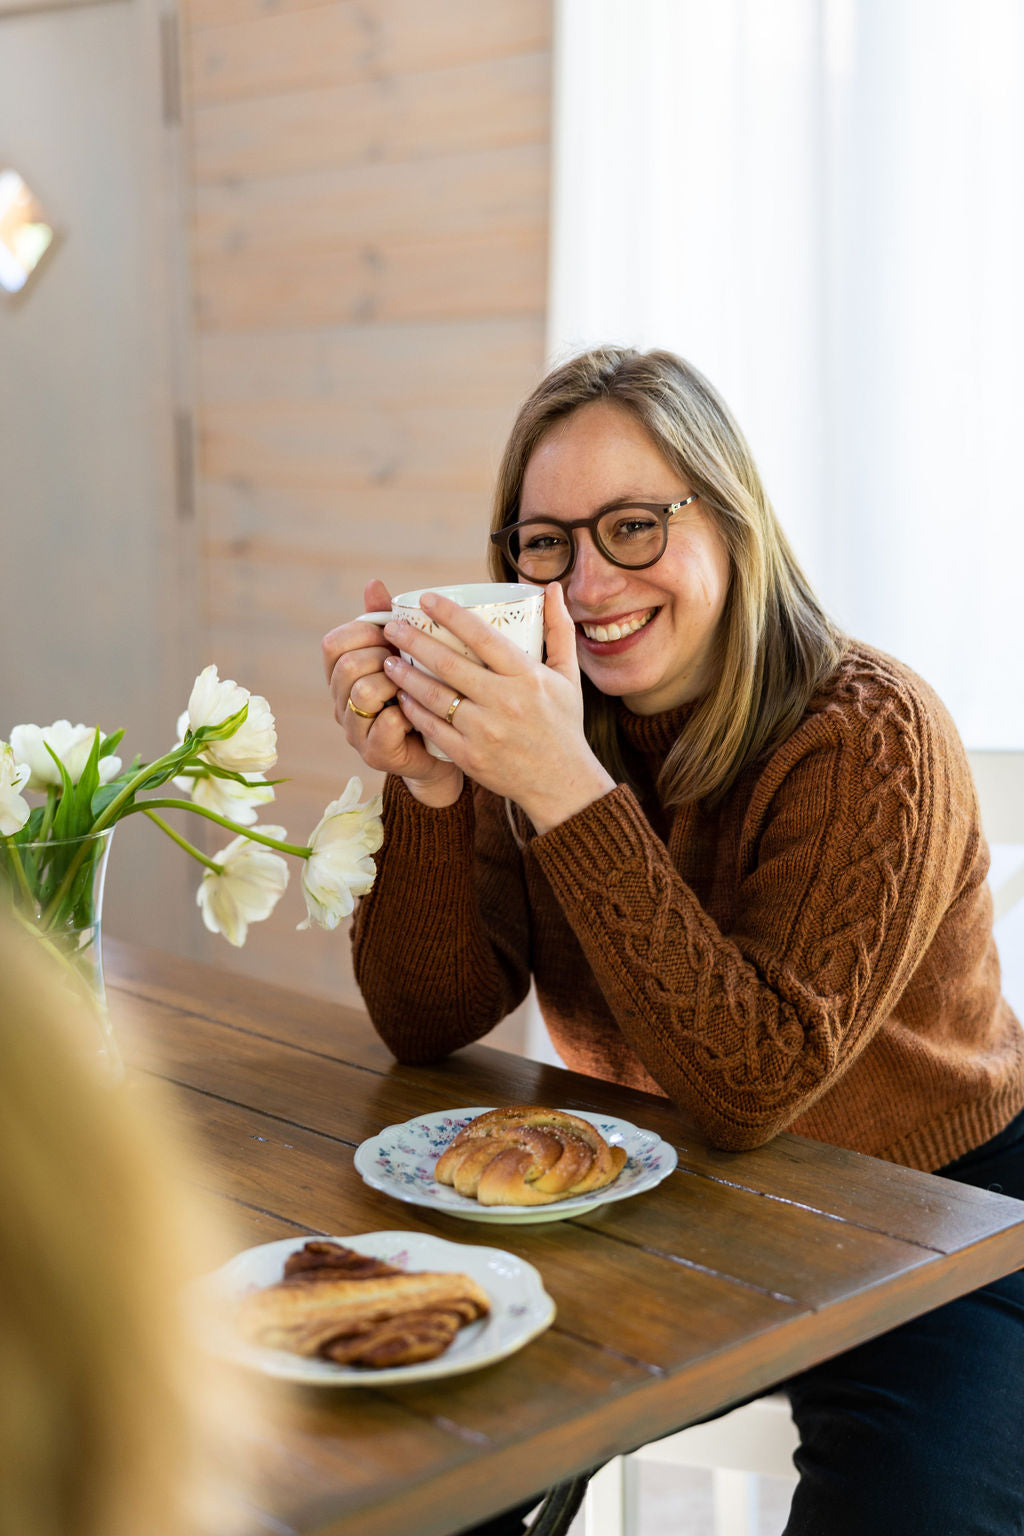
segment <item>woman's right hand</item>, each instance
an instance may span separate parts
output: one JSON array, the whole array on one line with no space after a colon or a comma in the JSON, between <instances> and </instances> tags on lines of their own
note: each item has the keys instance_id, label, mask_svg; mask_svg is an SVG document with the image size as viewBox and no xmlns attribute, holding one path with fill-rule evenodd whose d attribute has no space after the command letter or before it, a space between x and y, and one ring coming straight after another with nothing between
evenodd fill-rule
<instances>
[{"instance_id":1,"label":"woman's right hand","mask_svg":"<svg viewBox=\"0 0 1024 1536\"><path fill-rule=\"evenodd\" d=\"M322 653L327 681L333 700L334 714L348 740L370 768L402 777L411 794L423 804L436 807L453 804L462 790L463 774L453 763L437 759L427 752L422 737L415 731L397 703L397 688L384 671L384 660L396 654L377 625L356 620L333 629L322 639ZM391 609L391 598L383 582L374 579L364 590L365 612Z\"/></svg>"}]
</instances>

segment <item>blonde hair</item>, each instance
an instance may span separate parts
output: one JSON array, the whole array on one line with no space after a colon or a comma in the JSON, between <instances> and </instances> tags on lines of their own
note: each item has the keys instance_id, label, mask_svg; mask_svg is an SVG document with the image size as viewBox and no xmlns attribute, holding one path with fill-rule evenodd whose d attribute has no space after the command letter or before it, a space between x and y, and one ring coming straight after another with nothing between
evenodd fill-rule
<instances>
[{"instance_id":1,"label":"blonde hair","mask_svg":"<svg viewBox=\"0 0 1024 1536\"><path fill-rule=\"evenodd\" d=\"M0 1533L5 1536L178 1536L226 1530L229 1510L247 1476L231 1426L255 1421L232 1379L201 1352L184 1305L189 1281L240 1245L184 1182L193 1163L186 1137L164 1125L164 1104L144 1083L103 1083L95 1070L95 1025L36 952L36 942L0 923L0 1405Z\"/></svg>"},{"instance_id":2,"label":"blonde hair","mask_svg":"<svg viewBox=\"0 0 1024 1536\"><path fill-rule=\"evenodd\" d=\"M492 531L517 520L521 486L531 454L554 425L585 404L602 399L625 409L643 426L666 461L690 483L723 540L730 562L730 584L717 638L717 675L711 690L695 707L663 764L658 789L665 806L721 796L748 762L791 735L816 687L837 664L845 638L824 613L799 566L768 499L747 443L719 394L699 372L675 354L607 346L585 352L552 371L523 403L506 446L496 485ZM620 739L614 702L583 679L586 727L592 749L618 780L630 781L627 759ZM496 545L489 556L494 579L516 579Z\"/></svg>"}]
</instances>

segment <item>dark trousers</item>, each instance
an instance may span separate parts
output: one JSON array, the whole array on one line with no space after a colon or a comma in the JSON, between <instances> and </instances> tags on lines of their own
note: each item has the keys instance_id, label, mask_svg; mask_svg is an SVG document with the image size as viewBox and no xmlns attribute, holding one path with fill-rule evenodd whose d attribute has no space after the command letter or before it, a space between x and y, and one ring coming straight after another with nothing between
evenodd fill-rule
<instances>
[{"instance_id":1,"label":"dark trousers","mask_svg":"<svg viewBox=\"0 0 1024 1536\"><path fill-rule=\"evenodd\" d=\"M800 1477L784 1536L1024 1536L1024 1271L1019 1271L941 1307L783 1383L801 1439L795 1458ZM1024 1200L1024 1111L1004 1131L983 1146L937 1172L941 1176ZM467 1532L464 1536L518 1536L528 1505Z\"/></svg>"},{"instance_id":2,"label":"dark trousers","mask_svg":"<svg viewBox=\"0 0 1024 1536\"><path fill-rule=\"evenodd\" d=\"M1024 1271L1018 1271L895 1329L785 1383L801 1442L795 1457L799 1478L785 1536L1024 1536ZM1024 1117L1022 1113L997 1138L939 1171L940 1176L1024 1199Z\"/></svg>"}]
</instances>

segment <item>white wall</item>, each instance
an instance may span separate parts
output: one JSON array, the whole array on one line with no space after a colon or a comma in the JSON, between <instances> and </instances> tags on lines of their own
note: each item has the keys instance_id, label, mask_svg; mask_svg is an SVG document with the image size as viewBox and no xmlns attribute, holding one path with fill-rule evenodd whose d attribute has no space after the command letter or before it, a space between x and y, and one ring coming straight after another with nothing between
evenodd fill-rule
<instances>
[{"instance_id":1,"label":"white wall","mask_svg":"<svg viewBox=\"0 0 1024 1536\"><path fill-rule=\"evenodd\" d=\"M668 346L686 356L721 389L749 438L780 516L827 605L850 631L897 654L924 674L946 699L970 747L1024 747L1024 670L1017 612L1024 555L1024 489L1016 464L1024 407L1024 32L1024 5L1008 0L669 0L557 0L554 212L549 350L553 359L597 340Z\"/></svg>"}]
</instances>

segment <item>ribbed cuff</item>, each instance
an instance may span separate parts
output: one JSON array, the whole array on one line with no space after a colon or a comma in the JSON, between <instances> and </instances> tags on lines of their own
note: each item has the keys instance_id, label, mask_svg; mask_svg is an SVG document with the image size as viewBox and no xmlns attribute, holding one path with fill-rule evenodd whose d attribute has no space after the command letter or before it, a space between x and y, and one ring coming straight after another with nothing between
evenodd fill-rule
<instances>
[{"instance_id":1,"label":"ribbed cuff","mask_svg":"<svg viewBox=\"0 0 1024 1536\"><path fill-rule=\"evenodd\" d=\"M623 785L619 785L571 817L531 841L530 849L559 899L584 897L598 884L604 885L609 868L623 869L632 863L648 863L652 832L632 790Z\"/></svg>"},{"instance_id":2,"label":"ribbed cuff","mask_svg":"<svg viewBox=\"0 0 1024 1536\"><path fill-rule=\"evenodd\" d=\"M424 806L411 795L401 778L390 775L386 778L383 793L384 852L391 845L400 850L403 862L436 864L440 849L447 858L460 853L470 858L473 848L475 817L471 786L466 778L459 798L450 806L437 808Z\"/></svg>"}]
</instances>

